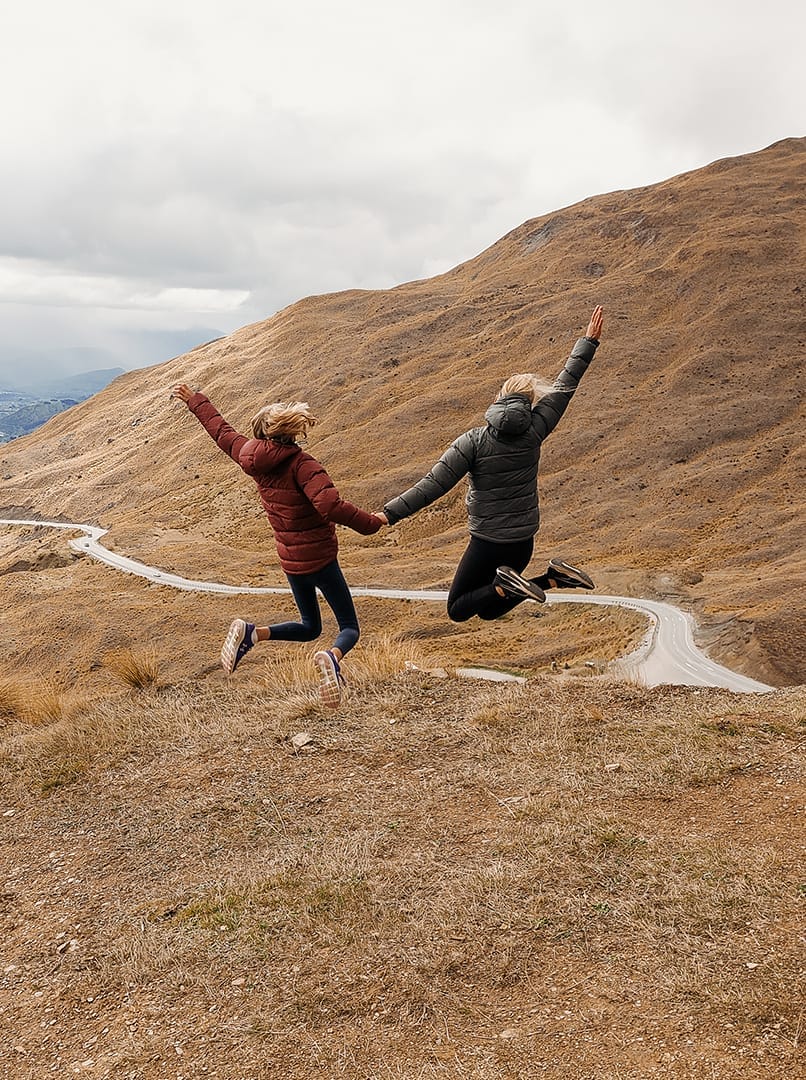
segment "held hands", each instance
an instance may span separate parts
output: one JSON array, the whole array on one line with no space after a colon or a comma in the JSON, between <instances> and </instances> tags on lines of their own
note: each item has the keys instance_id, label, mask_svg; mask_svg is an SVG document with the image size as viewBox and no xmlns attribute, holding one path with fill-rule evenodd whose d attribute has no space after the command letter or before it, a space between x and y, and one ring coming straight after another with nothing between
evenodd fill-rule
<instances>
[{"instance_id":1,"label":"held hands","mask_svg":"<svg viewBox=\"0 0 806 1080\"><path fill-rule=\"evenodd\" d=\"M185 383L174 385L169 396L177 398L186 403L195 392Z\"/></svg>"},{"instance_id":2,"label":"held hands","mask_svg":"<svg viewBox=\"0 0 806 1080\"><path fill-rule=\"evenodd\" d=\"M389 523L385 513L382 511L378 512L373 512L373 516L377 517L381 521L383 525L388 525Z\"/></svg>"},{"instance_id":3,"label":"held hands","mask_svg":"<svg viewBox=\"0 0 806 1080\"><path fill-rule=\"evenodd\" d=\"M603 309L602 305L597 305L592 314L587 328L585 336L599 341L601 337L603 321Z\"/></svg>"}]
</instances>

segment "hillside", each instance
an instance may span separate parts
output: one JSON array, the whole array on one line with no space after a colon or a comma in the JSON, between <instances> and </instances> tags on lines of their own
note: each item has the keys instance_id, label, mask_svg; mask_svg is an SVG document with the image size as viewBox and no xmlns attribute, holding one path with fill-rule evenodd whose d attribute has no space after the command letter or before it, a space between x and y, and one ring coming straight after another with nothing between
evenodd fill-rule
<instances>
[{"instance_id":1,"label":"hillside","mask_svg":"<svg viewBox=\"0 0 806 1080\"><path fill-rule=\"evenodd\" d=\"M608 193L523 224L478 256L442 276L378 292L353 292L306 298L272 317L164 364L123 375L99 395L1 451L0 511L99 523L111 529L109 544L148 562L191 576L246 583L283 583L250 480L239 476L180 405L167 399L170 385L182 379L202 388L243 429L258 405L278 397L310 399L323 419L309 442L346 496L373 509L421 475L456 434L477 423L503 378L517 369L555 374L597 301L607 308L604 343L561 428L546 445L541 471L543 519L536 559L561 552L590 568L600 589L671 597L696 612L714 656L776 685L804 682L801 369L804 340L804 177L806 139L788 139L756 154L722 161L651 187ZM445 586L464 541L463 491L458 490L435 507L373 540L343 534L343 562L353 583Z\"/></svg>"},{"instance_id":2,"label":"hillside","mask_svg":"<svg viewBox=\"0 0 806 1080\"><path fill-rule=\"evenodd\" d=\"M305 651L280 652L229 687L189 680L128 694L119 689L95 704L74 697L58 715L41 693L14 697L8 680L0 680L0 925L4 937L0 997L4 1037L0 1076L20 1080L52 1075L161 1080L209 1076L222 1080L316 1080L326 1077L624 1080L793 1080L802 1042L803 689L753 696L690 688L644 689L589 679L565 685L548 676L506 688L413 672L393 675L400 654L375 638L354 666L353 693L339 716L324 715L287 661Z\"/></svg>"}]
</instances>

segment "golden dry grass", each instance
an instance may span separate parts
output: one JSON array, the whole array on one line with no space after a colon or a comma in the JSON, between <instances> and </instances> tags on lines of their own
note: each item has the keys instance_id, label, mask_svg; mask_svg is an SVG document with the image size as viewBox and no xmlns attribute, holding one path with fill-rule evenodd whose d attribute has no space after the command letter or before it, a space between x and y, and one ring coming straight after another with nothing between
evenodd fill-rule
<instances>
[{"instance_id":1,"label":"golden dry grass","mask_svg":"<svg viewBox=\"0 0 806 1080\"><path fill-rule=\"evenodd\" d=\"M159 653L155 646L144 646L139 648L122 648L109 652L104 658L104 666L133 690L144 690L159 685L160 675Z\"/></svg>"},{"instance_id":2,"label":"golden dry grass","mask_svg":"<svg viewBox=\"0 0 806 1080\"><path fill-rule=\"evenodd\" d=\"M289 722L319 708L318 689L318 676L312 658L314 650L309 643L268 642L264 651L265 657L262 678L268 699ZM372 692L372 688L404 673L407 662L424 668L431 663L418 643L406 640L400 633L364 633L358 646L345 657L342 663L342 673L346 681L345 698L358 688Z\"/></svg>"},{"instance_id":3,"label":"golden dry grass","mask_svg":"<svg viewBox=\"0 0 806 1080\"><path fill-rule=\"evenodd\" d=\"M45 679L33 681L14 677L0 678L0 720L14 720L30 725L47 724L59 719L68 711L69 696L55 680Z\"/></svg>"}]
</instances>

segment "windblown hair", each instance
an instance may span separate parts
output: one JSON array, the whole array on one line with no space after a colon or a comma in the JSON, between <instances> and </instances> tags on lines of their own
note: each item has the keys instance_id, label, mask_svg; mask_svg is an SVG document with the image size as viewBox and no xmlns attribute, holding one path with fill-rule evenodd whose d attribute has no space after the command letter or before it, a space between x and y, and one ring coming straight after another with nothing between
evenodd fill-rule
<instances>
[{"instance_id":1,"label":"windblown hair","mask_svg":"<svg viewBox=\"0 0 806 1080\"><path fill-rule=\"evenodd\" d=\"M264 439L282 437L295 441L306 437L309 429L317 423L317 419L313 414L307 402L276 402L261 408L252 421L252 430L254 437Z\"/></svg>"},{"instance_id":2,"label":"windblown hair","mask_svg":"<svg viewBox=\"0 0 806 1080\"><path fill-rule=\"evenodd\" d=\"M510 394L520 394L528 397L532 405L545 395L557 389L553 384L547 381L540 376L533 373L523 373L510 376L503 384L498 394L497 401Z\"/></svg>"}]
</instances>

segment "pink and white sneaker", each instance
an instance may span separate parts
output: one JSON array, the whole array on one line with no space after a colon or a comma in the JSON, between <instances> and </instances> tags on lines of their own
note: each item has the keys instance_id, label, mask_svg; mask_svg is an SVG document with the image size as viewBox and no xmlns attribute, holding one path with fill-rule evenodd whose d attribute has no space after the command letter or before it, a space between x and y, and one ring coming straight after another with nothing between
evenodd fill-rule
<instances>
[{"instance_id":1,"label":"pink and white sneaker","mask_svg":"<svg viewBox=\"0 0 806 1080\"><path fill-rule=\"evenodd\" d=\"M319 695L321 703L327 707L335 709L341 702L346 682L341 674L339 662L331 650L315 652L313 659L319 673Z\"/></svg>"}]
</instances>

